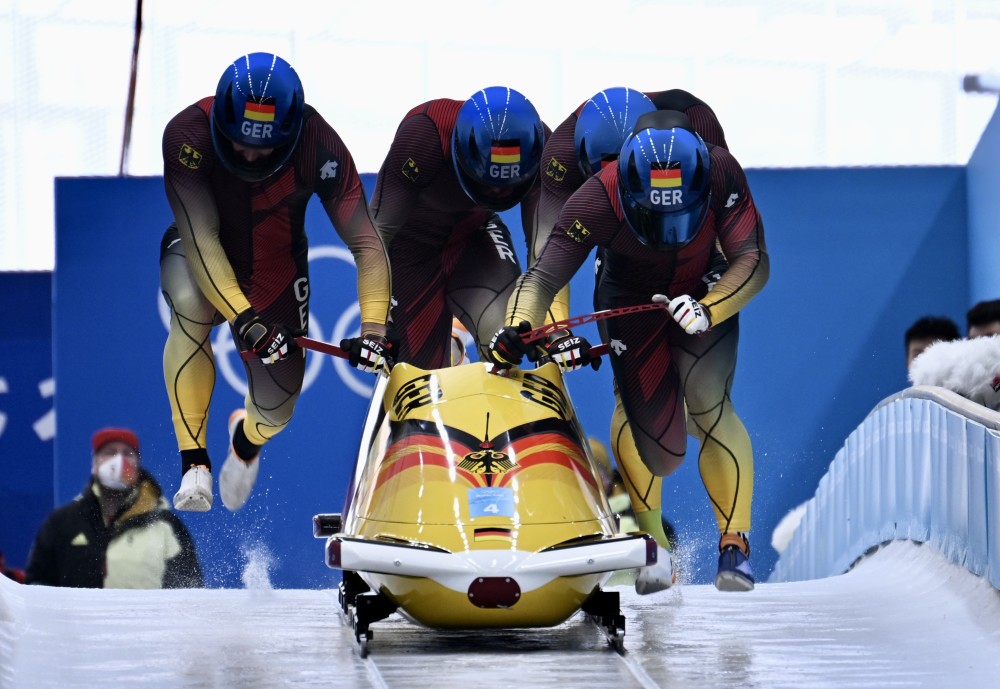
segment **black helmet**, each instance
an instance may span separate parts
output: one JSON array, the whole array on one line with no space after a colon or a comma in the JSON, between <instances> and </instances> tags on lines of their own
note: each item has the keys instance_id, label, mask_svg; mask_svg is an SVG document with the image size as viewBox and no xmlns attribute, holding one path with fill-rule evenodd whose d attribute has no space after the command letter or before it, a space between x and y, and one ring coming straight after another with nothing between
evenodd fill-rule
<instances>
[{"instance_id":1,"label":"black helmet","mask_svg":"<svg viewBox=\"0 0 1000 689\"><path fill-rule=\"evenodd\" d=\"M633 132L625 141L618 160L619 194L627 223L642 243L660 250L676 250L690 242L703 226L710 205L711 189L710 158L707 146L691 126L687 116L677 111L655 111L640 117Z\"/></svg>"},{"instance_id":2,"label":"black helmet","mask_svg":"<svg viewBox=\"0 0 1000 689\"><path fill-rule=\"evenodd\" d=\"M542 148L544 143L544 130L540 117L531 102L517 91L506 87L488 87L478 92L465 102L459 111L455 125L452 149L453 162L461 187L472 200L482 206L495 211L507 210L518 203L533 184L540 166Z\"/></svg>"},{"instance_id":3,"label":"black helmet","mask_svg":"<svg viewBox=\"0 0 1000 689\"><path fill-rule=\"evenodd\" d=\"M243 179L254 182L268 178L286 163L294 150L303 128L304 93L302 85L294 69L283 59L270 53L252 53L240 57L227 68L219 81L211 115L211 135L217 156L228 170ZM234 150L233 144L252 149L270 149L271 153L249 162Z\"/></svg>"}]
</instances>

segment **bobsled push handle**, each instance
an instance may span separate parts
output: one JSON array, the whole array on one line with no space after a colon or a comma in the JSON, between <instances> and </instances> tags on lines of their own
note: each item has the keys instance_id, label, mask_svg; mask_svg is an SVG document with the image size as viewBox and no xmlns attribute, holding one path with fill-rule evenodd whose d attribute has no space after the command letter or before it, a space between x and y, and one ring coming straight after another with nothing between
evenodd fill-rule
<instances>
[{"instance_id":1,"label":"bobsled push handle","mask_svg":"<svg viewBox=\"0 0 1000 689\"><path fill-rule=\"evenodd\" d=\"M565 319L538 327L522 335L522 339L527 343L538 341L553 333L569 329L575 326L628 314L653 310L665 309L667 305L659 302L608 309Z\"/></svg>"},{"instance_id":2,"label":"bobsled push handle","mask_svg":"<svg viewBox=\"0 0 1000 689\"><path fill-rule=\"evenodd\" d=\"M322 341L303 336L294 337L296 343L300 348L307 349L334 356L345 359L349 359L349 354L341 348L335 345ZM249 350L240 351L241 359L248 360L256 356L253 351Z\"/></svg>"},{"instance_id":3,"label":"bobsled push handle","mask_svg":"<svg viewBox=\"0 0 1000 689\"><path fill-rule=\"evenodd\" d=\"M349 358L349 354L341 348L332 344L303 336L299 336L295 338L296 345L304 349L308 349L345 359Z\"/></svg>"},{"instance_id":4,"label":"bobsled push handle","mask_svg":"<svg viewBox=\"0 0 1000 689\"><path fill-rule=\"evenodd\" d=\"M551 333L577 325L594 321L601 320L626 313L631 313L665 307L659 303L615 309L611 309L568 319L543 326L527 333L523 337L527 343L541 339ZM345 359L349 359L349 354L338 346L319 340L303 336L299 336L294 338L297 345L302 348L334 356ZM602 356L607 353L608 345L601 344L591 348L592 356ZM244 350L240 352L242 359L247 360L256 356L251 350ZM540 335L535 334L541 331L545 331Z\"/></svg>"}]
</instances>

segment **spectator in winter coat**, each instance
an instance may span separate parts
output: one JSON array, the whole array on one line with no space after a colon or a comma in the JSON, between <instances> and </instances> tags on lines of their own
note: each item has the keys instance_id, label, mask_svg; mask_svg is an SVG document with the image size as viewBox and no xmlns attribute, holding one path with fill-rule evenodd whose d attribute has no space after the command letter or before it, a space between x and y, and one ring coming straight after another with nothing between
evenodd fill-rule
<instances>
[{"instance_id":1,"label":"spectator in winter coat","mask_svg":"<svg viewBox=\"0 0 1000 689\"><path fill-rule=\"evenodd\" d=\"M204 584L192 537L180 519L169 510L169 505L153 476L140 466L139 442L135 432L121 428L105 428L92 435L92 473L81 494L72 501L55 509L47 518L37 533L28 558L24 583L81 588L196 588Z\"/></svg>"}]
</instances>

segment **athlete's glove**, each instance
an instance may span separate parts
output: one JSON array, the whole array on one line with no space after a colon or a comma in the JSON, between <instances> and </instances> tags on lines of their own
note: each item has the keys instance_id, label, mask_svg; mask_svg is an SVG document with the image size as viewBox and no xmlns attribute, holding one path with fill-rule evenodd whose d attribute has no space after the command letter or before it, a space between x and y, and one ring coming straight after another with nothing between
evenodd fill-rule
<instances>
[{"instance_id":1,"label":"athlete's glove","mask_svg":"<svg viewBox=\"0 0 1000 689\"><path fill-rule=\"evenodd\" d=\"M569 372L583 367L589 364L594 370L598 370L602 361L601 357L592 357L590 353L591 346L585 338L573 335L570 331L564 331L549 337L553 338L544 347L547 357L558 364L562 372Z\"/></svg>"},{"instance_id":2,"label":"athlete's glove","mask_svg":"<svg viewBox=\"0 0 1000 689\"><path fill-rule=\"evenodd\" d=\"M706 291L711 291L721 278L728 268L728 262L721 250L718 246L715 246L712 253L709 269L702 277L702 281L706 286Z\"/></svg>"},{"instance_id":3,"label":"athlete's glove","mask_svg":"<svg viewBox=\"0 0 1000 689\"><path fill-rule=\"evenodd\" d=\"M688 295L682 295L670 301L666 295L657 294L652 297L654 302L668 304L668 310L675 321L689 334L693 335L702 333L708 330L711 326L707 311L704 306Z\"/></svg>"},{"instance_id":4,"label":"athlete's glove","mask_svg":"<svg viewBox=\"0 0 1000 689\"><path fill-rule=\"evenodd\" d=\"M380 370L383 366L391 367L393 363L393 357L389 355L393 348L389 340L385 337L380 335L370 333L362 336L342 340L340 344L341 349L348 353L348 360L351 365L365 372L374 372Z\"/></svg>"},{"instance_id":5,"label":"athlete's glove","mask_svg":"<svg viewBox=\"0 0 1000 689\"><path fill-rule=\"evenodd\" d=\"M526 321L521 321L518 326L504 326L495 333L489 344L488 356L493 364L500 369L508 369L519 365L525 355L533 362L538 358L535 345L524 342L521 335L530 331L532 326Z\"/></svg>"},{"instance_id":6,"label":"athlete's glove","mask_svg":"<svg viewBox=\"0 0 1000 689\"><path fill-rule=\"evenodd\" d=\"M262 321L251 308L240 313L234 321L234 327L240 340L246 348L258 356L264 365L268 365L287 358L299 348L294 339L295 333L285 326L278 324L269 324Z\"/></svg>"},{"instance_id":7,"label":"athlete's glove","mask_svg":"<svg viewBox=\"0 0 1000 689\"><path fill-rule=\"evenodd\" d=\"M713 267L702 276L702 281L706 286L706 291L711 291L722 277L722 272L721 272Z\"/></svg>"}]
</instances>

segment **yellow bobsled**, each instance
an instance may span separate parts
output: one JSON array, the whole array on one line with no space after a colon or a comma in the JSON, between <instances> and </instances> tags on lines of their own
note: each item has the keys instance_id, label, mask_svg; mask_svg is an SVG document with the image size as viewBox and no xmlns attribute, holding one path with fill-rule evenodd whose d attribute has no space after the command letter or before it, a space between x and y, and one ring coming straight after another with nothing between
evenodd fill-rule
<instances>
[{"instance_id":1,"label":"yellow bobsled","mask_svg":"<svg viewBox=\"0 0 1000 689\"><path fill-rule=\"evenodd\" d=\"M339 599L364 650L372 636L369 625L397 611L416 623L435 628L507 628L556 626L581 609L602 625L612 643L620 648L625 629L616 594L600 589L615 570L645 566L656 561L656 543L645 534L620 534L558 367L551 362L533 370L512 370L503 375L493 374L489 364L475 363L430 371L399 363L377 383L344 513L315 516L314 535L325 539L326 564L344 572Z\"/></svg>"}]
</instances>

